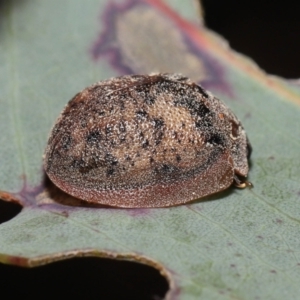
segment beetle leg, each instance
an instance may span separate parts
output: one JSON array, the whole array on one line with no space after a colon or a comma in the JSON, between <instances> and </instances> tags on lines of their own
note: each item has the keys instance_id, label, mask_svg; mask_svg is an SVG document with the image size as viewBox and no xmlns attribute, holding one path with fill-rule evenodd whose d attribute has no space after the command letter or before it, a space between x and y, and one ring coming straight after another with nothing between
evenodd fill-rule
<instances>
[{"instance_id":1,"label":"beetle leg","mask_svg":"<svg viewBox=\"0 0 300 300\"><path fill-rule=\"evenodd\" d=\"M243 189L247 187L250 188L254 187L252 186L254 185L250 182L246 180L244 179L246 178L240 179L237 174L235 174L234 177L234 183L235 187Z\"/></svg>"}]
</instances>

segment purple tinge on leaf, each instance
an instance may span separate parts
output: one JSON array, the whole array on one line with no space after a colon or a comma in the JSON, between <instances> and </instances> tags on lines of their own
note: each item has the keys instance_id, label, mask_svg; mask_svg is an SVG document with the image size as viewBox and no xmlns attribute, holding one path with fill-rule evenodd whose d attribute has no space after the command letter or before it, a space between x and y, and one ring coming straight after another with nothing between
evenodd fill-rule
<instances>
[{"instance_id":1,"label":"purple tinge on leaf","mask_svg":"<svg viewBox=\"0 0 300 300\"><path fill-rule=\"evenodd\" d=\"M205 45L199 47L199 41L195 41L185 26L181 26L182 22L188 23L163 3L157 0L141 1L129 0L119 4L110 1L101 17L101 21L104 29L92 47L92 56L96 61L102 58L108 59L112 66L122 75L127 74L160 72L181 73L202 84L205 88L218 89L232 97L232 92L229 87L224 78L224 70L220 63L214 58ZM203 31L203 27L198 27L199 35ZM190 26L196 26L191 23Z\"/></svg>"}]
</instances>

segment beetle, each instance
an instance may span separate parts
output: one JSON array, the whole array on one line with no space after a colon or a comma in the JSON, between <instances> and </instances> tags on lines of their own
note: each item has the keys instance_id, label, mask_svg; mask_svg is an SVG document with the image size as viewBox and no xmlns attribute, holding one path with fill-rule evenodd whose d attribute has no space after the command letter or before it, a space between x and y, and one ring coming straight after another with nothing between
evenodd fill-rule
<instances>
[{"instance_id":1,"label":"beetle","mask_svg":"<svg viewBox=\"0 0 300 300\"><path fill-rule=\"evenodd\" d=\"M51 181L62 190L73 196L89 202L112 206L132 208L147 207L165 207L178 205L222 191L233 185L241 188L253 186L246 179L249 169L248 160L251 153L251 147L242 124L228 107L224 103L200 86L181 74L152 74L148 75L128 75L101 81L84 89L70 100L58 118L51 132L44 156L44 168Z\"/></svg>"}]
</instances>

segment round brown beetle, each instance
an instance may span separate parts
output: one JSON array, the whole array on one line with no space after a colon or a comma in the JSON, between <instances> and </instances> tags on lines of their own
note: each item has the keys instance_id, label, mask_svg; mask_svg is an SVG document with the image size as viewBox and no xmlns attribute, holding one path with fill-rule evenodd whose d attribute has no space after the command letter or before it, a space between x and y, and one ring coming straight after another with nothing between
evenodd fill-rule
<instances>
[{"instance_id":1,"label":"round brown beetle","mask_svg":"<svg viewBox=\"0 0 300 300\"><path fill-rule=\"evenodd\" d=\"M234 184L241 188L252 185L245 180L248 174L248 160L251 150L246 134L240 122L228 107L209 92L187 78L179 74L153 74L124 76L102 81L86 88L69 101L56 122L49 138L44 157L44 168L49 177L55 185L72 196L91 202L112 206L133 208L138 207L164 207L182 204L223 190Z\"/></svg>"}]
</instances>

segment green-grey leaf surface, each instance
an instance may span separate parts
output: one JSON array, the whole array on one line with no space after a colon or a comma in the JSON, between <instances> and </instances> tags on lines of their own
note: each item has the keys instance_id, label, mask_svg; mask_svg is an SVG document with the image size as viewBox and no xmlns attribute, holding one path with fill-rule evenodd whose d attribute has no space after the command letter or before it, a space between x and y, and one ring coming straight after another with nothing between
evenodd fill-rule
<instances>
[{"instance_id":1,"label":"green-grey leaf surface","mask_svg":"<svg viewBox=\"0 0 300 300\"><path fill-rule=\"evenodd\" d=\"M171 299L295 299L299 297L300 263L300 84L269 76L260 71L254 63L232 51L223 40L202 26L193 1L164 1L156 0L140 1L120 0L116 1L44 0L18 1L3 1L1 5L0 31L0 197L5 200L19 201L24 207L22 212L11 220L0 225L0 261L4 263L32 266L78 255L96 255L122 259L132 259L153 265L168 277L171 288L167 296ZM238 190L233 188L225 192L188 205L159 209L118 209L82 207L45 181L42 169L42 155L50 129L58 115L69 99L83 88L99 80L126 73L148 73L154 71L181 72L201 83L229 105L243 123L253 147L249 180L255 185L253 189Z\"/></svg>"}]
</instances>

